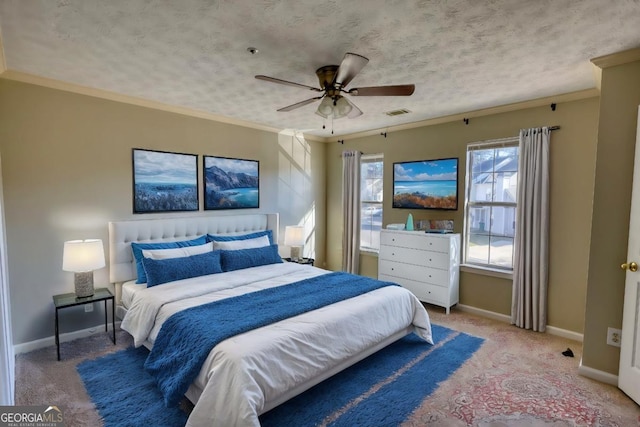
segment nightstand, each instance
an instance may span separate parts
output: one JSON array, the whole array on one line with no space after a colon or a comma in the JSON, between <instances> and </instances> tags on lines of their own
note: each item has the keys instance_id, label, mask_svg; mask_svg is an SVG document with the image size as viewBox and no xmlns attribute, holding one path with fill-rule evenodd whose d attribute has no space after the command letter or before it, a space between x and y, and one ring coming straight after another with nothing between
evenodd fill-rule
<instances>
[{"instance_id":1,"label":"nightstand","mask_svg":"<svg viewBox=\"0 0 640 427\"><path fill-rule=\"evenodd\" d=\"M309 265L313 266L314 264L314 259L312 258L301 258L295 261L290 258L283 258L285 261L290 262L294 262L300 264Z\"/></svg>"},{"instance_id":2,"label":"nightstand","mask_svg":"<svg viewBox=\"0 0 640 427\"><path fill-rule=\"evenodd\" d=\"M94 290L94 295L87 297L77 297L75 293L70 293L57 295L53 295L53 299L55 307L55 340L57 348L57 358L60 362L59 322L59 316L58 311L65 308L97 302L104 301L105 311L105 332L108 332L107 300L111 300L111 306L112 328L113 331L112 340L115 346L116 342L115 325L115 310L114 295L106 288L98 288Z\"/></svg>"}]
</instances>

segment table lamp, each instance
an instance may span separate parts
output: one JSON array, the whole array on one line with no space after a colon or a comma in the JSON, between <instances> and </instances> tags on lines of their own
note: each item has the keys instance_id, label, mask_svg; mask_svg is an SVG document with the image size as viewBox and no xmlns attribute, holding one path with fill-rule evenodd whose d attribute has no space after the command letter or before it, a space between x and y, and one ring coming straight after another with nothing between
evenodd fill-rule
<instances>
[{"instance_id":1,"label":"table lamp","mask_svg":"<svg viewBox=\"0 0 640 427\"><path fill-rule=\"evenodd\" d=\"M63 263L62 270L67 271L74 272L74 278L75 292L78 297L86 297L94 295L93 276L93 271L101 268L105 266L105 259L102 239L88 239L86 240L75 240L64 242Z\"/></svg>"},{"instance_id":2,"label":"table lamp","mask_svg":"<svg viewBox=\"0 0 640 427\"><path fill-rule=\"evenodd\" d=\"M300 255L305 242L304 231L304 226L286 226L285 231L284 245L291 246L291 261L297 261L300 259Z\"/></svg>"}]
</instances>

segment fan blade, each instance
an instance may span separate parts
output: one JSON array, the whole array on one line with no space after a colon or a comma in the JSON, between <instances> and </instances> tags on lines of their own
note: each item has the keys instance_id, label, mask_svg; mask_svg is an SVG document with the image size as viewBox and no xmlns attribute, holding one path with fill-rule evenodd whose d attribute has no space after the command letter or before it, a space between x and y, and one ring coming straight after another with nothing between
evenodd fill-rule
<instances>
[{"instance_id":1,"label":"fan blade","mask_svg":"<svg viewBox=\"0 0 640 427\"><path fill-rule=\"evenodd\" d=\"M288 112L306 105L323 98L323 96L319 96L321 97L315 97L284 107L277 110L279 112Z\"/></svg>"},{"instance_id":2,"label":"fan blade","mask_svg":"<svg viewBox=\"0 0 640 427\"><path fill-rule=\"evenodd\" d=\"M413 94L415 89L415 84L409 84L407 85L401 85L379 86L370 87L354 88L346 92L347 93L354 96L409 96Z\"/></svg>"},{"instance_id":3,"label":"fan blade","mask_svg":"<svg viewBox=\"0 0 640 427\"><path fill-rule=\"evenodd\" d=\"M362 112L355 104L345 97L342 97L351 105L352 109L348 114L347 117L351 119L351 118L355 118L363 114Z\"/></svg>"},{"instance_id":4,"label":"fan blade","mask_svg":"<svg viewBox=\"0 0 640 427\"><path fill-rule=\"evenodd\" d=\"M352 53L346 53L336 73L333 81L333 85L342 88L348 85L351 80L359 73L364 66L368 63L369 59L360 55Z\"/></svg>"},{"instance_id":5,"label":"fan blade","mask_svg":"<svg viewBox=\"0 0 640 427\"><path fill-rule=\"evenodd\" d=\"M261 75L256 75L255 78L261 80L267 81L280 84L296 87L300 87L319 92L322 92L323 90L318 88L298 83L288 81L267 76Z\"/></svg>"}]
</instances>

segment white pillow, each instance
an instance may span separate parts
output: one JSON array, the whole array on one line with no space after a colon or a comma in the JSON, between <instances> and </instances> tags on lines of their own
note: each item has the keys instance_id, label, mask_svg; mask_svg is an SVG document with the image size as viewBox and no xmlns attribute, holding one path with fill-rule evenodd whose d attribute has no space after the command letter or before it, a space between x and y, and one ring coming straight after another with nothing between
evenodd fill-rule
<instances>
[{"instance_id":1,"label":"white pillow","mask_svg":"<svg viewBox=\"0 0 640 427\"><path fill-rule=\"evenodd\" d=\"M231 250L250 249L263 247L272 245L271 244L268 236L264 235L256 238L244 239L240 240L224 241L213 241L213 248L216 250Z\"/></svg>"},{"instance_id":2,"label":"white pillow","mask_svg":"<svg viewBox=\"0 0 640 427\"><path fill-rule=\"evenodd\" d=\"M210 242L203 245L164 249L156 249L142 250L143 257L158 260L191 256L213 251L213 243Z\"/></svg>"}]
</instances>

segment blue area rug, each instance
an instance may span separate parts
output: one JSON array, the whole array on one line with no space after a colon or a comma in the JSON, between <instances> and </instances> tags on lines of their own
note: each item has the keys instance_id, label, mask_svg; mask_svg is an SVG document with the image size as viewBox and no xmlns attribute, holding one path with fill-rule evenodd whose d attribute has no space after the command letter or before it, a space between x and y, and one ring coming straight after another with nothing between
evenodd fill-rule
<instances>
[{"instance_id":1,"label":"blue area rug","mask_svg":"<svg viewBox=\"0 0 640 427\"><path fill-rule=\"evenodd\" d=\"M482 345L483 339L448 329L437 325L432 325L435 345L427 344L416 336L411 334L260 417L262 427L301 426L312 426L324 423L330 426L395 426L401 424L433 391L468 359ZM162 396L153 379L143 368L148 351L143 348L130 348L93 360L84 361L76 367L91 398L104 420L106 427L135 426L147 424L152 420L154 426L183 426L188 416L178 408L165 408Z\"/></svg>"}]
</instances>

